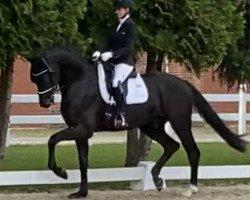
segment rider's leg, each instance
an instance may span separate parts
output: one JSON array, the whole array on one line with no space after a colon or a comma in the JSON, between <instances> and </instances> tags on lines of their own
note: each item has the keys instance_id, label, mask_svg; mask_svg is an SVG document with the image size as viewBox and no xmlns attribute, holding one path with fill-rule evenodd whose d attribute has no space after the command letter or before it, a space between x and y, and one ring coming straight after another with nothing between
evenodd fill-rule
<instances>
[{"instance_id":1,"label":"rider's leg","mask_svg":"<svg viewBox=\"0 0 250 200\"><path fill-rule=\"evenodd\" d=\"M119 86L115 88L114 89L114 97L116 101L116 106L119 112L119 114L122 110L124 106L124 100L122 92L120 89L120 88ZM120 85L122 83L120 82L117 84Z\"/></svg>"},{"instance_id":2,"label":"rider's leg","mask_svg":"<svg viewBox=\"0 0 250 200\"><path fill-rule=\"evenodd\" d=\"M126 80L129 75L133 70L134 67L123 63L122 63L115 65L114 70L115 75L114 73L113 85L113 89L114 88L118 87L119 80L122 83Z\"/></svg>"},{"instance_id":3,"label":"rider's leg","mask_svg":"<svg viewBox=\"0 0 250 200\"><path fill-rule=\"evenodd\" d=\"M122 63L115 66L115 73L113 83L115 94L114 96L117 104L117 115L115 119L115 127L116 125L118 126L127 127L128 125L126 121L124 110L125 98L123 93L121 84L126 80L128 76L133 70L133 66L132 66Z\"/></svg>"},{"instance_id":4,"label":"rider's leg","mask_svg":"<svg viewBox=\"0 0 250 200\"><path fill-rule=\"evenodd\" d=\"M128 127L128 123L127 125L124 109L125 103L125 98L122 90L121 83L119 80L118 87L114 88L114 95L116 102L117 114L115 118L115 127Z\"/></svg>"}]
</instances>

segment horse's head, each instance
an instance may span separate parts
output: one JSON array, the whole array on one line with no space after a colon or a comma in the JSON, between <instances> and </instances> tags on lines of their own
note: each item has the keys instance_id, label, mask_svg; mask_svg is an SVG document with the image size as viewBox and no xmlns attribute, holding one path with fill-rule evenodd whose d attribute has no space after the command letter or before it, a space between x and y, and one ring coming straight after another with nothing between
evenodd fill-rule
<instances>
[{"instance_id":1,"label":"horse's head","mask_svg":"<svg viewBox=\"0 0 250 200\"><path fill-rule=\"evenodd\" d=\"M27 60L31 63L31 67L30 76L32 82L35 83L38 89L39 101L41 107L47 108L52 104L54 103L54 92L58 90L59 86L58 87L59 81L59 71L57 70L56 69L55 65L49 63L45 58L41 57L38 57L34 58L28 58Z\"/></svg>"}]
</instances>

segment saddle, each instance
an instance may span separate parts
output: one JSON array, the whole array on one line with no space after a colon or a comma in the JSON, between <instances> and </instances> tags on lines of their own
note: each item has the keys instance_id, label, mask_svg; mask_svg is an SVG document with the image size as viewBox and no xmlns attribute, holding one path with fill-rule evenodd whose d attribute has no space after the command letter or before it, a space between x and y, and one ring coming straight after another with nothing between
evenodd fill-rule
<instances>
[{"instance_id":1,"label":"saddle","mask_svg":"<svg viewBox=\"0 0 250 200\"><path fill-rule=\"evenodd\" d=\"M122 95L124 96L125 105L129 105L140 104L146 103L148 99L148 91L143 79L142 78L139 74L134 71L132 71L125 81L121 84L120 89L122 91ZM114 92L112 85L114 74L114 66L111 64L107 62L99 62L97 65L98 78L98 82L100 93L102 98L106 103L110 105L114 105L115 103L113 96Z\"/></svg>"}]
</instances>

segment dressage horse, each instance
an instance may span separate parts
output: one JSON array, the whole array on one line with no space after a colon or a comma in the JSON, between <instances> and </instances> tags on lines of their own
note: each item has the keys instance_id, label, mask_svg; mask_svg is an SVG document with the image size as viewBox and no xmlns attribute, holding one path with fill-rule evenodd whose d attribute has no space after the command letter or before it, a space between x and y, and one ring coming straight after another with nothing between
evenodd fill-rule
<instances>
[{"instance_id":1,"label":"dressage horse","mask_svg":"<svg viewBox=\"0 0 250 200\"><path fill-rule=\"evenodd\" d=\"M67 178L66 170L57 165L55 157L55 147L59 142L67 140L75 140L78 152L81 177L81 181L79 191L68 196L72 198L86 197L88 193L87 179L88 159L88 139L92 137L94 132L103 131L117 131L114 127L104 121L106 104L101 97L98 85L98 80L97 69L86 60L77 52L69 48L55 47L51 47L44 51L39 57L30 58L26 59L31 63L31 81L37 85L40 106L46 108L50 106L54 100L54 93L59 89L62 95L61 106L61 113L67 125L67 128L58 132L51 136L48 142L49 153L48 162L48 168L52 170L56 175L65 179ZM153 180L157 189L161 190L163 186L163 181L159 176L160 170L170 158L179 148L180 144L166 134L164 128L165 123L169 122L179 138L187 154L191 169L191 178L190 180L193 191L197 191L197 177L200 152L193 137L191 129L192 120L191 122L192 108L195 107L199 113L228 144L235 149L241 152L246 151L246 142L233 133L222 121L196 88L187 82L167 73L150 73L142 76L148 90L149 95L147 102L139 105L126 105L125 110L128 123L130 129L138 127L149 137L156 141L163 147L164 151L160 158L156 163L152 170L152 174Z\"/></svg>"}]
</instances>

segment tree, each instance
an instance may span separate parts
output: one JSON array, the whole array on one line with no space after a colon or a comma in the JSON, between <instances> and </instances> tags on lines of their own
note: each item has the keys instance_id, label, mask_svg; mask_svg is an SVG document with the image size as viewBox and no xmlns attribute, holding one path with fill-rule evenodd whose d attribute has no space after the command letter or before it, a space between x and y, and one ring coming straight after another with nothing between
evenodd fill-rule
<instances>
[{"instance_id":1,"label":"tree","mask_svg":"<svg viewBox=\"0 0 250 200\"><path fill-rule=\"evenodd\" d=\"M169 60L185 63L187 67L193 68L196 73L198 73L221 62L229 45L230 45L242 36L243 32L243 19L240 12L237 9L238 5L237 1L229 0L222 0L216 1L206 0L202 1L188 0L169 0L171 1L157 0L152 1L148 0L142 1L136 0L137 5L134 11L134 16L139 28L139 43L141 47L152 55L159 58L163 55L167 55Z\"/></svg>"},{"instance_id":2,"label":"tree","mask_svg":"<svg viewBox=\"0 0 250 200\"><path fill-rule=\"evenodd\" d=\"M219 79L220 79L222 83L226 83L228 86L230 88L236 84L244 84L249 82L250 80L250 25L250 1L242 1L242 3L239 7L239 12L243 12L244 14L245 22L244 33L244 37L237 40L237 42L231 44L227 50L226 55L223 60L219 65L215 72L218 72Z\"/></svg>"},{"instance_id":3,"label":"tree","mask_svg":"<svg viewBox=\"0 0 250 200\"><path fill-rule=\"evenodd\" d=\"M0 111L1 115L0 120L0 157L3 158L5 147L6 136L9 120L11 89L13 66L13 61L17 55L28 55L34 53L43 48L57 44L73 44L77 43L83 45L83 36L78 31L78 20L83 19L86 11L86 0L62 0L60 1L54 0L3 0L0 3L0 24L1 22L0 31L0 78Z\"/></svg>"}]
</instances>

